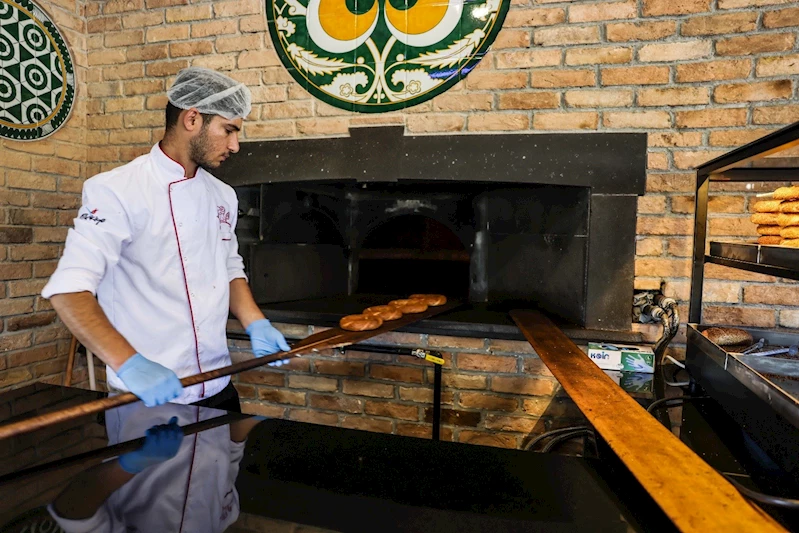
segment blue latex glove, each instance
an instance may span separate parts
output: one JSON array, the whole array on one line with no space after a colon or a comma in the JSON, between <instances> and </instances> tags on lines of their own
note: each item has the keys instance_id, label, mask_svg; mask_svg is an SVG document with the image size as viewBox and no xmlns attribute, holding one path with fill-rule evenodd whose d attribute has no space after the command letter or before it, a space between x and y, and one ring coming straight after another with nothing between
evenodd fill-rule
<instances>
[{"instance_id":1,"label":"blue latex glove","mask_svg":"<svg viewBox=\"0 0 799 533\"><path fill-rule=\"evenodd\" d=\"M131 474L136 474L151 466L161 463L175 456L181 444L183 437L183 432L177 422L177 417L172 417L168 424L154 426L147 430L143 446L137 450L121 455L118 460L122 469Z\"/></svg>"},{"instance_id":2,"label":"blue latex glove","mask_svg":"<svg viewBox=\"0 0 799 533\"><path fill-rule=\"evenodd\" d=\"M171 370L136 353L125 362L116 373L129 390L141 399L147 407L152 407L166 403L182 394L183 387L175 373Z\"/></svg>"},{"instance_id":3,"label":"blue latex glove","mask_svg":"<svg viewBox=\"0 0 799 533\"><path fill-rule=\"evenodd\" d=\"M253 353L257 358L272 354L281 351L289 351L290 349L282 333L272 326L268 319L261 319L253 322L245 329L250 337ZM270 366L280 366L287 363L287 360L279 360L267 364Z\"/></svg>"}]
</instances>

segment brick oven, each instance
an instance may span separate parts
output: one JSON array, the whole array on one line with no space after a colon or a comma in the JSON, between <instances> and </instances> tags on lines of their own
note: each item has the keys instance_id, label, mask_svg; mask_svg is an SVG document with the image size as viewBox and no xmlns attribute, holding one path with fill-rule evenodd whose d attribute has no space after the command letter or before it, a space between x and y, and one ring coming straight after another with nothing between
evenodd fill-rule
<instances>
[{"instance_id":1,"label":"brick oven","mask_svg":"<svg viewBox=\"0 0 799 533\"><path fill-rule=\"evenodd\" d=\"M413 292L439 292L466 303L459 310L416 325L416 330L454 335L511 338L518 335L506 312L515 307L538 307L568 326L594 330L629 331L635 245L637 196L645 193L646 135L637 133L520 134L427 136L405 136L399 127L351 129L349 137L242 143L240 152L216 174L237 189L241 206L237 233L255 297L268 316L281 322L332 325L343 315Z\"/></svg>"}]
</instances>

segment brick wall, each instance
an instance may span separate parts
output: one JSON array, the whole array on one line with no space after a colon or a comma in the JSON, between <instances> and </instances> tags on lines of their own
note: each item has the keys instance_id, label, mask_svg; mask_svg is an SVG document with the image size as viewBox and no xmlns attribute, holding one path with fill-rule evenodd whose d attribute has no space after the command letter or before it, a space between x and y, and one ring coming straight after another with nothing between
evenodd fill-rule
<instances>
[{"instance_id":1,"label":"brick wall","mask_svg":"<svg viewBox=\"0 0 799 533\"><path fill-rule=\"evenodd\" d=\"M306 422L401 435L430 438L432 434L432 416L434 371L433 364L414 357L358 351L327 350L304 355L279 368L264 367L238 374L234 379L245 412ZM467 338L394 332L377 336L362 344L369 344L427 348L442 352L445 363L442 367L442 385L441 440L512 448L521 448L535 435L554 428L580 424L583 420L581 414L527 342L478 338ZM287 338L298 339L319 331L313 327L277 324ZM251 357L248 341L230 341L233 360ZM228 328L235 330L239 325L232 320Z\"/></svg>"},{"instance_id":2,"label":"brick wall","mask_svg":"<svg viewBox=\"0 0 799 533\"><path fill-rule=\"evenodd\" d=\"M35 297L50 271L77 203L81 180L146 152L161 136L166 87L177 70L195 64L225 71L252 87L255 108L243 131L244 140L345 134L351 126L400 124L413 134L492 131L649 131L648 193L639 200L636 285L640 289L665 286L667 293L685 302L688 292L692 218L693 166L799 118L796 96L799 66L795 28L799 25L799 3L780 0L625 0L612 2L515 0L493 49L466 80L447 93L406 111L377 115L350 114L316 101L289 77L279 62L265 27L262 0L205 1L165 0L41 1L69 38L78 66L79 104L68 125L49 140L28 144L2 142L3 197L4 241L0 254L0 292L5 327L0 337L0 388L17 386L42 376L55 381L66 351L65 332L55 324L47 303ZM361 424L344 409L329 409L333 390L316 390L317 383L343 393L350 380L388 384L402 406L401 390L430 388L429 372L406 360L359 361L355 353L342 359L321 357L296 374L265 372L250 376L267 382L239 382L243 392L262 409L297 417L335 412L336 424ZM449 346L448 375L464 375L483 384L477 389L458 383L448 400L455 409L465 408L461 398L510 408L510 396L517 398L513 412L474 404L483 414L481 422L495 416L528 416L526 409L560 409L555 389L537 395L509 395L494 388L494 376L515 379L520 377L552 383L542 367L524 371L529 355L522 347L496 355L494 341L482 341L480 349ZM797 287L771 278L710 265L707 269L706 321L799 327L799 311L792 307ZM754 190L734 184L716 187L711 205L711 236L740 239L755 235L747 216ZM377 410L383 398L354 394L350 405ZM514 371L490 367L499 357L513 357ZM486 370L462 368L463 362L484 358ZM422 424L424 403L407 400ZM453 425L452 436L468 435L471 428ZM351 367L363 374L353 378L338 375ZM399 417L391 422L392 432L408 422ZM510 432L517 446L525 431ZM290 402L302 396L304 410Z\"/></svg>"},{"instance_id":3,"label":"brick wall","mask_svg":"<svg viewBox=\"0 0 799 533\"><path fill-rule=\"evenodd\" d=\"M80 193L83 181L88 176L86 162L87 79L85 2L78 0L61 0L42 4L67 41L73 56L77 87L76 102L67 124L48 138L33 142L15 142L0 138L0 317L4 324L0 338L0 390L22 385L35 381L60 382L65 367L69 341L67 330L58 322L49 302L38 296L56 265L67 230L80 204Z\"/></svg>"}]
</instances>

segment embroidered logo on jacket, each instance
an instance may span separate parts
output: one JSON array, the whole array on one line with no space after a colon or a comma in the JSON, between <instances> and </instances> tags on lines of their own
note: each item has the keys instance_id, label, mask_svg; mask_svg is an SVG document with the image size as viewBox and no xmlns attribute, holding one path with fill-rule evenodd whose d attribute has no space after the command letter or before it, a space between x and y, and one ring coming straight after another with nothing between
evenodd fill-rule
<instances>
[{"instance_id":1,"label":"embroidered logo on jacket","mask_svg":"<svg viewBox=\"0 0 799 533\"><path fill-rule=\"evenodd\" d=\"M217 216L220 223L220 227L225 231L229 231L232 229L230 220L231 216L230 212L226 210L225 206L217 206ZM224 226L227 225L226 229Z\"/></svg>"},{"instance_id":2,"label":"embroidered logo on jacket","mask_svg":"<svg viewBox=\"0 0 799 533\"><path fill-rule=\"evenodd\" d=\"M80 214L79 218L83 220L91 221L98 225L106 221L106 219L102 218L97 215L98 209L94 209L94 210Z\"/></svg>"}]
</instances>

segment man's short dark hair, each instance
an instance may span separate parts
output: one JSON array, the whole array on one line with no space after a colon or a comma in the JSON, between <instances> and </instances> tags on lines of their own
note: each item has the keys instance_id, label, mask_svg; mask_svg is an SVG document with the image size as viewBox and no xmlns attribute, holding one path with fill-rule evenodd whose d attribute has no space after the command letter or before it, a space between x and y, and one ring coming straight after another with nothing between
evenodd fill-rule
<instances>
[{"instance_id":1,"label":"man's short dark hair","mask_svg":"<svg viewBox=\"0 0 799 533\"><path fill-rule=\"evenodd\" d=\"M169 131L177 125L180 114L183 110L168 102L166 106L165 115L165 130ZM214 116L213 114L205 114L201 113L203 120L203 128L206 128L210 123Z\"/></svg>"}]
</instances>

